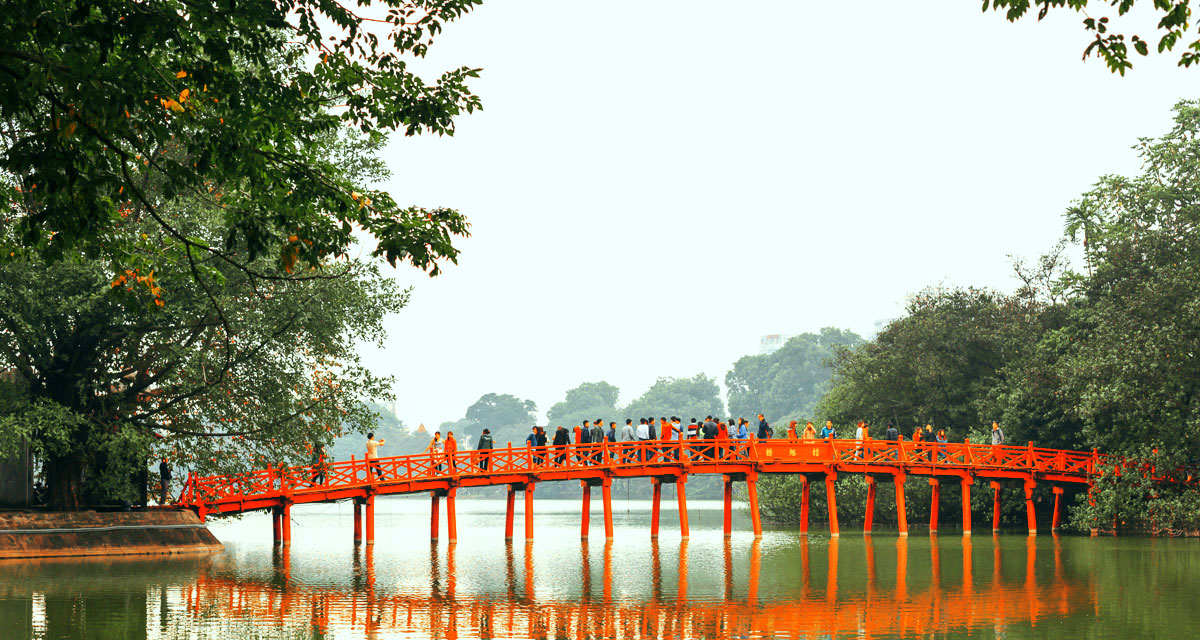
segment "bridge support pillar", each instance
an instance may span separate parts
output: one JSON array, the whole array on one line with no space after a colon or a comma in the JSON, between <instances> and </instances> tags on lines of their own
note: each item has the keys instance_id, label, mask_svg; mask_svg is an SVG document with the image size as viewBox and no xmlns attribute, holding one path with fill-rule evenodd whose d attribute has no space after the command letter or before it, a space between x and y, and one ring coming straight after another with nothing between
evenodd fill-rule
<instances>
[{"instance_id":1,"label":"bridge support pillar","mask_svg":"<svg viewBox=\"0 0 1200 640\"><path fill-rule=\"evenodd\" d=\"M972 532L971 492L971 487L973 483L973 478L967 477L963 477L961 481L963 536L970 536Z\"/></svg>"},{"instance_id":2,"label":"bridge support pillar","mask_svg":"<svg viewBox=\"0 0 1200 640\"><path fill-rule=\"evenodd\" d=\"M723 476L723 527L724 537L729 538L732 533L732 513L733 491L733 481L730 475L727 474Z\"/></svg>"},{"instance_id":3,"label":"bridge support pillar","mask_svg":"<svg viewBox=\"0 0 1200 640\"><path fill-rule=\"evenodd\" d=\"M353 498L353 504L354 508L353 515L353 541L355 546L361 545L362 539L362 502L360 498Z\"/></svg>"},{"instance_id":4,"label":"bridge support pillar","mask_svg":"<svg viewBox=\"0 0 1200 640\"><path fill-rule=\"evenodd\" d=\"M652 494L652 508L650 534L651 538L657 538L659 531L660 512L661 504L661 483L660 479L652 477L651 480L653 493Z\"/></svg>"},{"instance_id":5,"label":"bridge support pillar","mask_svg":"<svg viewBox=\"0 0 1200 640\"><path fill-rule=\"evenodd\" d=\"M365 521L364 526L365 532L365 541L368 546L374 545L375 541L375 495L370 495L365 499L364 510L364 515Z\"/></svg>"},{"instance_id":6,"label":"bridge support pillar","mask_svg":"<svg viewBox=\"0 0 1200 640\"><path fill-rule=\"evenodd\" d=\"M831 538L840 536L836 504L835 483L837 475L836 471L827 471L825 480L830 534Z\"/></svg>"},{"instance_id":7,"label":"bridge support pillar","mask_svg":"<svg viewBox=\"0 0 1200 640\"><path fill-rule=\"evenodd\" d=\"M677 504L680 522L680 526L681 538L685 540L690 539L690 529L688 519L686 496L686 488L687 476L678 476L675 484L677 496Z\"/></svg>"},{"instance_id":8,"label":"bridge support pillar","mask_svg":"<svg viewBox=\"0 0 1200 640\"><path fill-rule=\"evenodd\" d=\"M273 536L273 542L275 546L279 546L281 543L281 526L280 511L279 507L272 507L271 509Z\"/></svg>"},{"instance_id":9,"label":"bridge support pillar","mask_svg":"<svg viewBox=\"0 0 1200 640\"><path fill-rule=\"evenodd\" d=\"M1028 529L1028 534L1032 536L1037 535L1037 528L1033 497L1033 490L1036 485L1036 481L1032 478L1027 478L1023 485L1025 497Z\"/></svg>"},{"instance_id":10,"label":"bridge support pillar","mask_svg":"<svg viewBox=\"0 0 1200 640\"><path fill-rule=\"evenodd\" d=\"M515 499L516 489L512 484L507 485L506 506L505 537L506 542L513 540L514 523Z\"/></svg>"},{"instance_id":11,"label":"bridge support pillar","mask_svg":"<svg viewBox=\"0 0 1200 640\"><path fill-rule=\"evenodd\" d=\"M993 533L997 533L1000 531L1001 517L1001 504L1000 500L1001 492L1001 484L996 481L991 481L990 486L993 490L994 494L993 507Z\"/></svg>"},{"instance_id":12,"label":"bridge support pillar","mask_svg":"<svg viewBox=\"0 0 1200 640\"><path fill-rule=\"evenodd\" d=\"M866 508L864 518L863 530L866 535L872 534L873 520L875 509L876 481L875 477L868 475L864 476L867 486Z\"/></svg>"},{"instance_id":13,"label":"bridge support pillar","mask_svg":"<svg viewBox=\"0 0 1200 640\"><path fill-rule=\"evenodd\" d=\"M1054 495L1054 508L1052 522L1052 531L1056 532L1060 530L1061 518L1061 497L1064 491L1062 487L1058 486L1054 486L1052 490Z\"/></svg>"},{"instance_id":14,"label":"bridge support pillar","mask_svg":"<svg viewBox=\"0 0 1200 640\"><path fill-rule=\"evenodd\" d=\"M802 488L801 505L800 528L800 535L804 536L808 536L809 516L809 508L810 486L809 480L807 476L801 475Z\"/></svg>"},{"instance_id":15,"label":"bridge support pillar","mask_svg":"<svg viewBox=\"0 0 1200 640\"><path fill-rule=\"evenodd\" d=\"M582 489L582 503L581 526L581 539L585 540L589 538L590 522L590 517L591 487L587 480L581 481Z\"/></svg>"},{"instance_id":16,"label":"bridge support pillar","mask_svg":"<svg viewBox=\"0 0 1200 640\"><path fill-rule=\"evenodd\" d=\"M757 481L756 474L747 474L746 479L753 530L755 539L762 539L762 529L756 485Z\"/></svg>"},{"instance_id":17,"label":"bridge support pillar","mask_svg":"<svg viewBox=\"0 0 1200 640\"><path fill-rule=\"evenodd\" d=\"M285 503L281 508L281 532L282 544L285 546L290 546L291 542L291 520L290 515L291 507L291 503Z\"/></svg>"},{"instance_id":18,"label":"bridge support pillar","mask_svg":"<svg viewBox=\"0 0 1200 640\"><path fill-rule=\"evenodd\" d=\"M939 518L940 486L940 481L936 478L930 478L929 483L931 487L930 534L936 534L938 530Z\"/></svg>"},{"instance_id":19,"label":"bridge support pillar","mask_svg":"<svg viewBox=\"0 0 1200 640\"><path fill-rule=\"evenodd\" d=\"M612 541L614 536L613 529L613 518L611 496L611 478L604 478L601 485L602 489L602 497L604 517L604 522L606 541Z\"/></svg>"},{"instance_id":20,"label":"bridge support pillar","mask_svg":"<svg viewBox=\"0 0 1200 640\"><path fill-rule=\"evenodd\" d=\"M430 521L431 525L431 542L437 542L439 537L439 508L440 496L436 490L431 492L431 517Z\"/></svg>"},{"instance_id":21,"label":"bridge support pillar","mask_svg":"<svg viewBox=\"0 0 1200 640\"><path fill-rule=\"evenodd\" d=\"M534 509L534 493L535 485L532 483L527 483L524 489L525 506L524 521L525 526L524 528L525 538L527 542L531 542L534 538L534 525L533 521Z\"/></svg>"},{"instance_id":22,"label":"bridge support pillar","mask_svg":"<svg viewBox=\"0 0 1200 640\"><path fill-rule=\"evenodd\" d=\"M898 535L903 536L908 536L908 527L906 506L904 489L904 485L906 478L906 474L902 472L894 476L895 493L896 499Z\"/></svg>"},{"instance_id":23,"label":"bridge support pillar","mask_svg":"<svg viewBox=\"0 0 1200 640\"><path fill-rule=\"evenodd\" d=\"M456 511L455 505L456 501L456 488L452 488L447 491L446 496L447 526L448 540L450 544L455 544L457 540Z\"/></svg>"}]
</instances>

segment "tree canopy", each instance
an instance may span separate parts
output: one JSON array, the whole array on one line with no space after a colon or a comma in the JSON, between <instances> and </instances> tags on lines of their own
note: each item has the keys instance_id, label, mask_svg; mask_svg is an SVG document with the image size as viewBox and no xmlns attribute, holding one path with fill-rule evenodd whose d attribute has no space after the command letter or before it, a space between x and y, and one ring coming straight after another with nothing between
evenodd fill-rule
<instances>
[{"instance_id":1,"label":"tree canopy","mask_svg":"<svg viewBox=\"0 0 1200 640\"><path fill-rule=\"evenodd\" d=\"M0 26L0 169L6 191L0 261L25 260L27 251L48 262L73 253L110 262L116 274L125 268L155 269L166 257L154 254L159 237L179 243L189 264L203 255L246 269L257 259L270 256L289 274L298 265L320 269L350 250L357 229L373 237L373 251L393 264L401 260L436 275L439 259L457 259L451 236L466 234L467 222L455 210L402 207L361 176L339 170L331 157L313 152L313 139L341 130L377 137L388 132L454 134L453 117L481 106L464 82L479 70L460 66L429 84L410 70L409 61L426 53L435 35L481 0L382 0L370 7L311 0L182 3L172 0L32 0L9 5ZM196 237L168 214L169 202L183 195L219 211L218 225L207 237ZM158 229L145 237L120 233L120 223L133 212ZM378 19L355 11L380 11Z\"/></svg>"},{"instance_id":2,"label":"tree canopy","mask_svg":"<svg viewBox=\"0 0 1200 640\"><path fill-rule=\"evenodd\" d=\"M807 333L790 338L780 349L770 354L748 355L738 359L725 377L730 412L738 417L752 416L762 413L772 420L813 417L817 402L825 392L832 372L828 364L839 346L854 346L863 340L853 332L832 328L824 328L818 333Z\"/></svg>"},{"instance_id":3,"label":"tree canopy","mask_svg":"<svg viewBox=\"0 0 1200 640\"><path fill-rule=\"evenodd\" d=\"M551 407L548 412L548 424L552 426L563 426L572 427L587 420L603 419L609 421L617 421L619 389L610 383L602 381L582 383L576 387L567 391L564 399Z\"/></svg>"},{"instance_id":4,"label":"tree canopy","mask_svg":"<svg viewBox=\"0 0 1200 640\"><path fill-rule=\"evenodd\" d=\"M635 420L644 417L664 417L677 416L686 421L693 417L701 419L707 415L720 416L724 415L724 404L720 397L720 390L715 380L701 373L689 378L660 378L639 397L635 399L623 410L623 414Z\"/></svg>"}]
</instances>

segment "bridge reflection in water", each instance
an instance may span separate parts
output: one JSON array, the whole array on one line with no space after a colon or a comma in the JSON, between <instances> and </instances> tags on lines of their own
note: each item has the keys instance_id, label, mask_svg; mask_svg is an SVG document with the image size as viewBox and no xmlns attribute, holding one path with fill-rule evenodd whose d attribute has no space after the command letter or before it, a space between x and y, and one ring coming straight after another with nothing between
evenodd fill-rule
<instances>
[{"instance_id":1,"label":"bridge reflection in water","mask_svg":"<svg viewBox=\"0 0 1200 640\"><path fill-rule=\"evenodd\" d=\"M414 635L445 638L631 638L804 637L829 634L850 634L862 638L969 632L976 629L1002 630L1012 626L1029 629L1047 621L1098 610L1094 584L1069 580L1064 572L1059 537L1040 551L1053 557L1053 573L1044 556L1039 570L1036 538L1025 541L1024 567L1003 565L1000 538L990 542L956 537L953 543L939 545L935 535L926 546L904 538L866 539L863 543L800 540L798 571L769 570L764 577L762 541L756 539L735 570L735 551L727 539L724 545L722 598L689 598L689 541L681 541L675 561L665 569L657 543L651 548L649 597L614 596L614 546L582 547L579 597L559 600L536 596L533 548L506 547L505 593L470 594L458 592L459 566L453 544L446 550L444 568L434 547L430 552L430 586L427 594L398 594L377 585L373 548L355 553L351 585L343 587L305 585L291 577L290 550L276 550L273 576L252 578L209 571L181 594L191 616L233 618L309 633L313 636L377 638ZM928 563L916 558L913 564L929 571L925 576L909 570L910 552L928 553ZM977 562L992 545L989 575L978 575ZM849 548L866 557L846 558ZM945 561L950 579L942 577ZM1012 546L1006 559L1013 564Z\"/></svg>"}]
</instances>

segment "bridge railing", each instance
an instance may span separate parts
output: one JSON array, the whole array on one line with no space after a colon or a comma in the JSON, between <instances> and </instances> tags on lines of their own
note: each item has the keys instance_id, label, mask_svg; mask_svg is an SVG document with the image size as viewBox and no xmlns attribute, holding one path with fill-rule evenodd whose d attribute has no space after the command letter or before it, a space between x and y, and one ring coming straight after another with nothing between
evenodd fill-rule
<instances>
[{"instance_id":1,"label":"bridge railing","mask_svg":"<svg viewBox=\"0 0 1200 640\"><path fill-rule=\"evenodd\" d=\"M239 474L207 477L189 476L179 501L190 504L240 501L249 496L268 497L359 486L420 481L466 475L535 474L548 471L685 465L699 472L720 466L792 463L834 464L851 468L858 466L927 467L1055 473L1082 476L1093 475L1105 457L1092 453L1015 446L956 443L840 439L808 440L773 439L771 440L659 440L457 451L452 454L428 453L277 468Z\"/></svg>"}]
</instances>

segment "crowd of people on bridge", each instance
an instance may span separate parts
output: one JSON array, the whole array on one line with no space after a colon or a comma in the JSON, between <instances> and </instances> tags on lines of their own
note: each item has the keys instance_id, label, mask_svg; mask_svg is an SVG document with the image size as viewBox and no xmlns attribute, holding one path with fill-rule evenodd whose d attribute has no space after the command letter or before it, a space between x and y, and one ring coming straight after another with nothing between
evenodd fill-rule
<instances>
[{"instance_id":1,"label":"crowd of people on bridge","mask_svg":"<svg viewBox=\"0 0 1200 640\"><path fill-rule=\"evenodd\" d=\"M767 441L775 440L794 441L840 439L831 419L818 431L810 421L800 431L796 420L790 421L783 436L778 438L763 414L758 414L756 424L744 418L732 418L725 422L710 415L701 421L693 417L686 426L679 417L639 418L637 424L629 417L622 425L600 418L584 421L570 430L559 425L551 437L543 426L533 426L525 442L537 464L554 466L603 464L603 451L582 445L625 442L658 442L713 441L712 445L693 448L692 455L697 460L712 459L717 456L748 457L744 444L752 440ZM440 431L434 433L426 450L436 460L444 456L445 464L434 464L438 474L446 467L455 472L488 471L494 443L490 430L484 428L469 466L463 469L453 455L459 450L453 431L448 431L444 439ZM616 449L609 453L611 459L622 462L646 462L655 459L674 459L678 450L664 444L621 451ZM912 433L911 442L948 443L944 429L934 430L930 423ZM853 438L860 446L856 451L861 455L861 442L872 439L867 421L858 421ZM884 441L903 441L905 437L889 422L882 437ZM1004 435L997 423L992 422L991 445L1004 444ZM373 459L378 446L372 447L373 439L368 439L368 459Z\"/></svg>"},{"instance_id":2,"label":"crowd of people on bridge","mask_svg":"<svg viewBox=\"0 0 1200 640\"><path fill-rule=\"evenodd\" d=\"M703 421L693 418L685 425L679 417L639 418L636 425L631 417L620 426L615 421L585 420L570 430L558 425L551 439L543 426L533 426L525 443L537 465L554 466L603 464L606 449L582 445L625 442L647 442L652 446L625 448L618 447L608 452L611 461L632 463L674 459L685 441L701 441L703 446L691 446L689 455L697 461L722 457L743 458L750 456L746 444L753 440L763 441L780 440L791 442L840 439L838 432L831 419L818 431L810 421L800 430L796 420L790 420L783 437L778 438L763 414L758 414L756 424L744 418L734 418L724 421L709 415ZM468 465L456 459L457 441L452 431L434 433L425 452L431 455L431 463L435 472L485 472L489 470L495 446L490 429L484 428ZM367 468L377 478L382 479L385 474L377 459L379 448L387 442L369 433L366 448ZM930 423L911 433L911 442L948 443L944 429L934 430ZM858 421L852 437L857 444L855 455L861 457L864 441L873 439L867 421ZM325 449L321 447L313 451L313 466L319 470L312 481L324 484ZM889 422L881 440L896 442L904 440L904 436ZM991 427L991 445L1004 445L1004 433L994 421ZM938 448L939 459L947 455ZM678 445L663 444L676 441Z\"/></svg>"}]
</instances>

